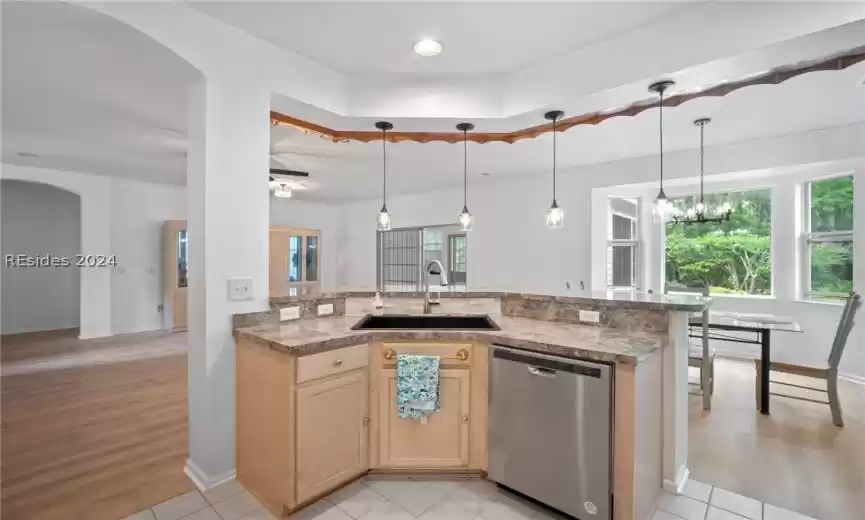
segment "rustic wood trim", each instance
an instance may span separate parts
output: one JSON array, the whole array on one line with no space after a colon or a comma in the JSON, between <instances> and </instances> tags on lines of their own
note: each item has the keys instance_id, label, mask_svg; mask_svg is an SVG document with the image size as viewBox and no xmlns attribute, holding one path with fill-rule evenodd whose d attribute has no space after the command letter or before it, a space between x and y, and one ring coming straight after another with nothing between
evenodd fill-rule
<instances>
[{"instance_id":1,"label":"rustic wood trim","mask_svg":"<svg viewBox=\"0 0 865 520\"><path fill-rule=\"evenodd\" d=\"M692 100L705 97L723 97L737 90L750 86L779 84L799 75L820 71L840 71L865 60L865 45L832 56L780 66L763 73L745 77L735 81L723 82L701 90L672 95L664 99L664 106L675 107ZM276 112L271 110L271 123L284 124L335 142L369 142L382 139L382 132L376 131L337 130ZM659 106L659 101L653 97L634 102L625 107L610 111L594 112L561 119L556 124L556 130L562 132L579 125L595 125L616 117L633 117L645 111ZM524 139L535 138L553 130L551 122L509 132L474 132L466 135L468 141L479 143L497 142L514 143ZM460 132L410 132L389 131L386 140L396 143L408 141L422 143L435 142L460 143L465 136Z\"/></svg>"}]
</instances>

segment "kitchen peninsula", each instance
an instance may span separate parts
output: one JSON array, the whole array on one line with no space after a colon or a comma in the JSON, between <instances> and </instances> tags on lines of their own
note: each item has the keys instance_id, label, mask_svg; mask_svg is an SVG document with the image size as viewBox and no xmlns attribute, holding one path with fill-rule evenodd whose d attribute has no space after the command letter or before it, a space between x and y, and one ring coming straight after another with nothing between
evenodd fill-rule
<instances>
[{"instance_id":1,"label":"kitchen peninsula","mask_svg":"<svg viewBox=\"0 0 865 520\"><path fill-rule=\"evenodd\" d=\"M662 487L675 492L687 481L687 315L705 308L707 300L692 296L674 297L628 293L596 294L591 297L559 297L506 293L447 293L431 313L441 316L489 316L492 324L488 329L435 328L362 329L360 323L369 315L421 315L424 296L404 293L384 294L384 309L375 309L372 293L337 293L309 297L273 299L269 311L234 316L237 351L237 479L273 511L285 516L366 473L437 473L467 477L491 474L490 440L495 434L489 407L492 351L501 350L609 366L612 373L607 467L589 468L596 480L608 475L611 484L597 507L597 518L646 519ZM396 413L396 360L400 354L439 355L441 409L426 421L400 420ZM292 321L279 321L282 313L300 316Z\"/></svg>"}]
</instances>

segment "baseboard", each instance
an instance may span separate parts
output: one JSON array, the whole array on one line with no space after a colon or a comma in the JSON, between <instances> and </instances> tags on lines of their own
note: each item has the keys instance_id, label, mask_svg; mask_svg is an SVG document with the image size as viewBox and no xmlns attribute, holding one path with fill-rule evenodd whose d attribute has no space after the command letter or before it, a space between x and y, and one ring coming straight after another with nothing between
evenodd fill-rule
<instances>
[{"instance_id":1,"label":"baseboard","mask_svg":"<svg viewBox=\"0 0 865 520\"><path fill-rule=\"evenodd\" d=\"M852 383L865 386L865 376L860 376L852 374L843 373L839 373L839 378L843 379Z\"/></svg>"},{"instance_id":2,"label":"baseboard","mask_svg":"<svg viewBox=\"0 0 865 520\"><path fill-rule=\"evenodd\" d=\"M13 341L20 340L24 341L43 340L72 336L76 336L80 333L79 328L75 327L73 328L51 329L36 331L19 332L4 334L0 337L4 341Z\"/></svg>"},{"instance_id":3,"label":"baseboard","mask_svg":"<svg viewBox=\"0 0 865 520\"><path fill-rule=\"evenodd\" d=\"M679 469L676 475L676 482L673 482L667 479L664 480L663 485L664 490L672 494L681 495L686 484L689 478L689 469L684 465L679 468Z\"/></svg>"},{"instance_id":4,"label":"baseboard","mask_svg":"<svg viewBox=\"0 0 865 520\"><path fill-rule=\"evenodd\" d=\"M209 476L196 465L191 459L187 459L184 472L196 486L202 492L224 483L235 479L237 471L233 469L220 475Z\"/></svg>"}]
</instances>

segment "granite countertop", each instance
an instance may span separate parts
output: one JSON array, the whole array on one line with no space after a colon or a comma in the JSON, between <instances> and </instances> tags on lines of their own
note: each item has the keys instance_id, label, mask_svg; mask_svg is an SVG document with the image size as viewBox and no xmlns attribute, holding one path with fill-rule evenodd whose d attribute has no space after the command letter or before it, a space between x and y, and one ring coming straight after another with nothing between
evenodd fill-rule
<instances>
[{"instance_id":1,"label":"granite countertop","mask_svg":"<svg viewBox=\"0 0 865 520\"><path fill-rule=\"evenodd\" d=\"M276 325L260 325L234 329L237 339L245 339L292 355L303 356L362 343L377 341L421 340L438 341L483 341L537 352L590 360L635 365L662 347L665 335L651 332L631 332L623 330L494 315L490 316L501 329L496 331L410 330L350 330L365 315L351 314L342 316L302 320Z\"/></svg>"},{"instance_id":2,"label":"granite countertop","mask_svg":"<svg viewBox=\"0 0 865 520\"><path fill-rule=\"evenodd\" d=\"M657 294L627 290L617 290L615 291L594 291L587 295L549 295L513 292L491 291L449 292L445 290L438 295L442 298L465 299L518 297L522 299L588 305L598 308L607 308L694 312L701 311L710 304L713 299L693 294ZM359 297L364 298L372 298L376 293L372 291L344 291L340 292L321 293L290 297L283 296L270 298L271 304L289 304L312 300ZM424 298L425 293L407 292L385 292L380 294L384 299L397 298Z\"/></svg>"}]
</instances>

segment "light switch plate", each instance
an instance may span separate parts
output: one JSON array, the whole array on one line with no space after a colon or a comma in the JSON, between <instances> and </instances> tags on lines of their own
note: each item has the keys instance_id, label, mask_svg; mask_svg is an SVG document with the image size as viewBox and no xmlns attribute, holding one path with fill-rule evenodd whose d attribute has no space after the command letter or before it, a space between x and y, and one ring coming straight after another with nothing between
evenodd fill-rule
<instances>
[{"instance_id":1,"label":"light switch plate","mask_svg":"<svg viewBox=\"0 0 865 520\"><path fill-rule=\"evenodd\" d=\"M298 306L292 306L290 307L285 307L280 309L280 321L283 321L299 319L300 315L300 311Z\"/></svg>"},{"instance_id":2,"label":"light switch plate","mask_svg":"<svg viewBox=\"0 0 865 520\"><path fill-rule=\"evenodd\" d=\"M232 301L243 300L249 300L253 298L252 283L252 278L246 277L233 277L228 279L228 299Z\"/></svg>"},{"instance_id":3,"label":"light switch plate","mask_svg":"<svg viewBox=\"0 0 865 520\"><path fill-rule=\"evenodd\" d=\"M318 316L332 315L334 311L333 308L333 304L322 304L317 306L317 312Z\"/></svg>"},{"instance_id":4,"label":"light switch plate","mask_svg":"<svg viewBox=\"0 0 865 520\"><path fill-rule=\"evenodd\" d=\"M600 319L600 316L598 311L579 310L579 318L581 322L595 323L599 323Z\"/></svg>"}]
</instances>

